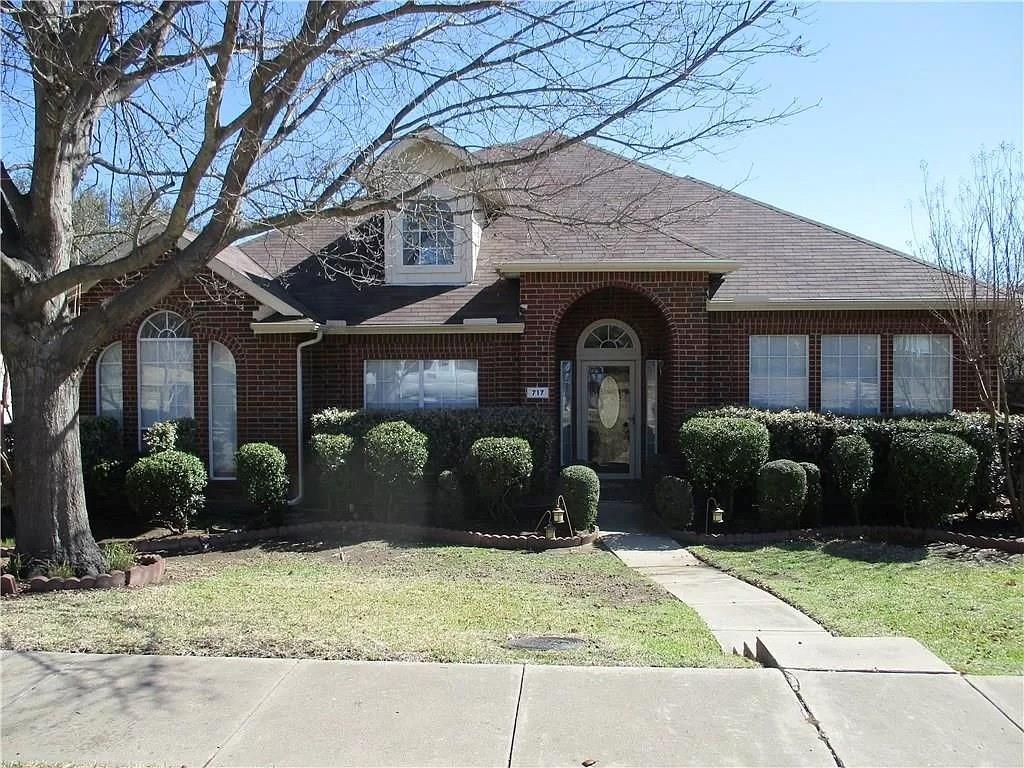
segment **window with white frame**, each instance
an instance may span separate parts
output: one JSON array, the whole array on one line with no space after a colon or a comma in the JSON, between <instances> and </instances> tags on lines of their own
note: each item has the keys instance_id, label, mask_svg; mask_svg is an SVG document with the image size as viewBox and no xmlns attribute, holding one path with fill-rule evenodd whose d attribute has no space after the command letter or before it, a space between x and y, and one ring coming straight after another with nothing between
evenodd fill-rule
<instances>
[{"instance_id":1,"label":"window with white frame","mask_svg":"<svg viewBox=\"0 0 1024 768\"><path fill-rule=\"evenodd\" d=\"M938 334L919 334L915 335L897 335L893 337L893 409L895 413L943 413L952 410L952 349L950 336Z\"/></svg>"},{"instance_id":2,"label":"window with white frame","mask_svg":"<svg viewBox=\"0 0 1024 768\"><path fill-rule=\"evenodd\" d=\"M209 347L209 416L210 470L211 477L218 479L233 479L236 473L235 456L237 445L237 393L235 360L229 349L222 344L211 340Z\"/></svg>"},{"instance_id":3,"label":"window with white frame","mask_svg":"<svg viewBox=\"0 0 1024 768\"><path fill-rule=\"evenodd\" d=\"M138 338L138 356L139 424L140 434L152 424L169 419L194 417L193 382L193 343L184 319L174 312L160 311L150 316L140 327Z\"/></svg>"},{"instance_id":4,"label":"window with white frame","mask_svg":"<svg viewBox=\"0 0 1024 768\"><path fill-rule=\"evenodd\" d=\"M365 360L364 365L364 404L366 408L383 409L450 408L475 408L478 404L477 360Z\"/></svg>"},{"instance_id":5,"label":"window with white frame","mask_svg":"<svg viewBox=\"0 0 1024 768\"><path fill-rule=\"evenodd\" d=\"M113 418L121 424L123 420L122 343L118 341L107 346L101 353L97 359L96 367L97 387L97 415Z\"/></svg>"},{"instance_id":6,"label":"window with white frame","mask_svg":"<svg viewBox=\"0 0 1024 768\"><path fill-rule=\"evenodd\" d=\"M405 209L402 221L403 251L402 264L408 266L440 266L453 265L455 261L454 248L454 216L450 207L445 203L432 199L421 199Z\"/></svg>"},{"instance_id":7,"label":"window with white frame","mask_svg":"<svg viewBox=\"0 0 1024 768\"><path fill-rule=\"evenodd\" d=\"M844 414L869 414L878 413L880 409L879 358L879 335L822 335L821 340L821 410Z\"/></svg>"},{"instance_id":8,"label":"window with white frame","mask_svg":"<svg viewBox=\"0 0 1024 768\"><path fill-rule=\"evenodd\" d=\"M795 408L806 409L808 405L808 337L804 335L752 335L749 339L749 402L751 406L771 409Z\"/></svg>"}]
</instances>

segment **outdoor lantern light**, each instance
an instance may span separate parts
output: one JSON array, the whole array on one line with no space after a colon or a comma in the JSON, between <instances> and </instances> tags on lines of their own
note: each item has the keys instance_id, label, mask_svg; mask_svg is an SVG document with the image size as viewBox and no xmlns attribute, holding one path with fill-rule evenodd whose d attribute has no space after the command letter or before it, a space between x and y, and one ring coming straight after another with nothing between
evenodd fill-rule
<instances>
[{"instance_id":1,"label":"outdoor lantern light","mask_svg":"<svg viewBox=\"0 0 1024 768\"><path fill-rule=\"evenodd\" d=\"M710 528L710 522L717 524L723 523L724 517L724 511L719 505L717 501L714 497L709 497L706 506L706 518L705 533L709 532ZM712 505L714 505L714 509L712 511Z\"/></svg>"},{"instance_id":2,"label":"outdoor lantern light","mask_svg":"<svg viewBox=\"0 0 1024 768\"><path fill-rule=\"evenodd\" d=\"M548 539L554 539L556 531L554 524L548 524L545 528L545 537Z\"/></svg>"}]
</instances>

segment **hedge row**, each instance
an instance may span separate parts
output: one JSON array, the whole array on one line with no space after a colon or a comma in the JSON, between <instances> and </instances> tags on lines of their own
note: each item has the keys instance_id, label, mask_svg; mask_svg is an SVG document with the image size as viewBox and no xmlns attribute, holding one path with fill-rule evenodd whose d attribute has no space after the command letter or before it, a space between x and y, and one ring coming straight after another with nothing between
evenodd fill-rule
<instances>
[{"instance_id":1,"label":"hedge row","mask_svg":"<svg viewBox=\"0 0 1024 768\"><path fill-rule=\"evenodd\" d=\"M549 485L555 435L549 413L530 407L494 407L462 410L411 410L403 411L326 409L312 414L310 434L347 435L355 440L355 450L362 454L366 432L379 424L398 420L403 421L428 437L425 476L436 479L440 472L449 469L465 473L465 464L473 443L483 437L517 437L525 439L529 444L533 459L532 488L542 490Z\"/></svg>"},{"instance_id":2,"label":"hedge row","mask_svg":"<svg viewBox=\"0 0 1024 768\"><path fill-rule=\"evenodd\" d=\"M888 478L889 456L892 444L897 435L930 433L951 435L962 439L978 453L978 460L968 504L975 512L995 510L1005 482L1005 475L998 449L998 440L1004 425L993 431L986 414L955 412L947 416L929 418L907 417L883 418L838 416L813 412L785 411L777 412L741 407L728 406L722 408L702 410L690 415L698 417L731 417L751 419L766 426L770 436L769 458L812 462L818 465L829 481L830 454L836 439L846 435L862 435L873 450L875 473L872 485L875 491L887 493L890 489ZM1024 417L1010 417L1014 455L1024 455Z\"/></svg>"}]
</instances>

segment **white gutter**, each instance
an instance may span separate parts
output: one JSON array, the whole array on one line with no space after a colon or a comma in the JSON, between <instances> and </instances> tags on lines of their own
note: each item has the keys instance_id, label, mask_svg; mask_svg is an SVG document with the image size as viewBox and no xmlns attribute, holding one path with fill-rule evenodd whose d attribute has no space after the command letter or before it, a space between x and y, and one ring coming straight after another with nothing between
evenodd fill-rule
<instances>
[{"instance_id":1,"label":"white gutter","mask_svg":"<svg viewBox=\"0 0 1024 768\"><path fill-rule=\"evenodd\" d=\"M319 326L314 320L307 318L299 318L301 319L276 321L270 322L256 322L250 323L250 327L255 335L276 334L313 333L319 331Z\"/></svg>"},{"instance_id":2,"label":"white gutter","mask_svg":"<svg viewBox=\"0 0 1024 768\"><path fill-rule=\"evenodd\" d=\"M437 335L442 334L520 334L524 332L525 325L521 322L504 323L492 322L471 322L460 324L363 324L352 326L341 325L336 327L328 326L325 332L330 335L369 335L414 334Z\"/></svg>"},{"instance_id":3,"label":"white gutter","mask_svg":"<svg viewBox=\"0 0 1024 768\"><path fill-rule=\"evenodd\" d=\"M839 310L941 310L950 309L949 299L937 298L913 298L888 300L872 299L819 299L797 300L760 300L752 299L735 301L731 300L711 299L706 302L706 309L710 312L792 311Z\"/></svg>"},{"instance_id":4,"label":"white gutter","mask_svg":"<svg viewBox=\"0 0 1024 768\"><path fill-rule=\"evenodd\" d=\"M671 259L649 260L606 259L584 260L545 260L541 259L509 261L495 265L497 271L506 277L518 277L521 273L552 272L559 273L572 272L706 272L724 275L741 267L740 261L718 258L709 259Z\"/></svg>"},{"instance_id":5,"label":"white gutter","mask_svg":"<svg viewBox=\"0 0 1024 768\"><path fill-rule=\"evenodd\" d=\"M316 325L316 337L299 343L296 347L296 388L297 404L296 408L297 418L297 482L296 495L285 503L289 506L294 506L301 502L304 494L304 431L303 427L304 417L302 351L305 347L319 343L325 333Z\"/></svg>"}]
</instances>

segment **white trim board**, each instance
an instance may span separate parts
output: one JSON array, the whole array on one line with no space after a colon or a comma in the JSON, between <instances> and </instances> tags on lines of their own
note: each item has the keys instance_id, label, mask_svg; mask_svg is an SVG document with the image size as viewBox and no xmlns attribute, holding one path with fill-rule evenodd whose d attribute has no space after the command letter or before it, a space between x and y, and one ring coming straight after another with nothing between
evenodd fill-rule
<instances>
[{"instance_id":1,"label":"white trim board","mask_svg":"<svg viewBox=\"0 0 1024 768\"><path fill-rule=\"evenodd\" d=\"M740 267L740 262L726 259L703 259L628 260L624 259L576 260L528 260L508 261L496 265L497 271L507 277L516 277L523 273L548 272L703 272L722 274L734 271Z\"/></svg>"}]
</instances>

